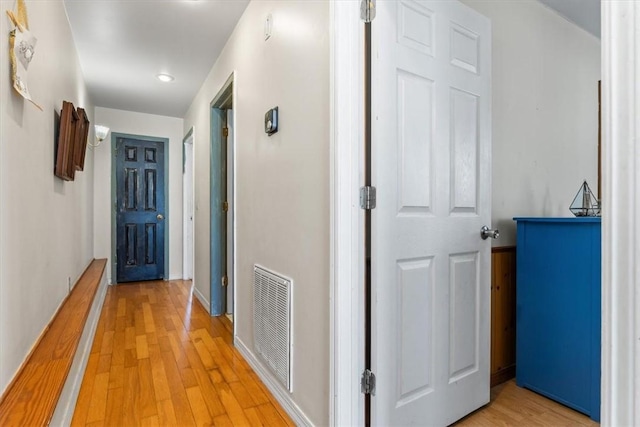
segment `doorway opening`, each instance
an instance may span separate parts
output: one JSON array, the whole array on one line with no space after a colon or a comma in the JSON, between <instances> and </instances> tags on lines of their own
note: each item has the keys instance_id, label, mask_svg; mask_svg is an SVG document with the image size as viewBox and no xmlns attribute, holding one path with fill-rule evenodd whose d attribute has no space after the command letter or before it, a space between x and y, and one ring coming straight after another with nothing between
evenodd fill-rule
<instances>
[{"instance_id":1,"label":"doorway opening","mask_svg":"<svg viewBox=\"0 0 640 427\"><path fill-rule=\"evenodd\" d=\"M193 226L194 204L194 176L193 172L194 154L194 130L192 127L183 140L183 280L189 280L193 279L194 262L193 263L194 249L194 230Z\"/></svg>"},{"instance_id":2,"label":"doorway opening","mask_svg":"<svg viewBox=\"0 0 640 427\"><path fill-rule=\"evenodd\" d=\"M235 215L234 193L235 189L234 145L233 82L232 74L211 103L211 128L210 187L210 234L211 302L210 312L212 316L227 315L233 322L234 304L234 281L235 275L234 264L235 237L234 233Z\"/></svg>"}]
</instances>

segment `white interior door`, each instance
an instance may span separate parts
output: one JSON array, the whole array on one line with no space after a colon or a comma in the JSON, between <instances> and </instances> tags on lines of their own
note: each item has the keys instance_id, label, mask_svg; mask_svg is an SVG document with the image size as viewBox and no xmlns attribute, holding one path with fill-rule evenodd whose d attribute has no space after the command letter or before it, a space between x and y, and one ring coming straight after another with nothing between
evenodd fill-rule
<instances>
[{"instance_id":1,"label":"white interior door","mask_svg":"<svg viewBox=\"0 0 640 427\"><path fill-rule=\"evenodd\" d=\"M490 23L488 19L455 0L439 1L379 0L377 4L377 15L372 23L372 157L372 180L377 189L377 206L372 213L372 369L377 378L376 393L372 400L372 421L374 425L448 425L489 401L490 375L490 241L480 239L482 225L490 226L491 214Z\"/></svg>"},{"instance_id":2,"label":"white interior door","mask_svg":"<svg viewBox=\"0 0 640 427\"><path fill-rule=\"evenodd\" d=\"M193 256L194 251L193 230L193 178L193 133L184 142L185 161L183 175L183 280L189 280L193 278Z\"/></svg>"}]
</instances>

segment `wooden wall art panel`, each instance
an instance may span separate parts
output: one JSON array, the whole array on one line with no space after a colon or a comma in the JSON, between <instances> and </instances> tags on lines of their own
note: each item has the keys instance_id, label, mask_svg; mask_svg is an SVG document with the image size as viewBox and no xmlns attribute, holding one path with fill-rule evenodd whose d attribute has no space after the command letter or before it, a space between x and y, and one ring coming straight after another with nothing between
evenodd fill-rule
<instances>
[{"instance_id":1,"label":"wooden wall art panel","mask_svg":"<svg viewBox=\"0 0 640 427\"><path fill-rule=\"evenodd\" d=\"M74 154L75 139L76 133L76 128L79 118L74 106L71 102L63 101L63 104L60 116L60 123L57 144L56 156L54 174L58 177L66 181L73 181L75 177Z\"/></svg>"},{"instance_id":2,"label":"wooden wall art panel","mask_svg":"<svg viewBox=\"0 0 640 427\"><path fill-rule=\"evenodd\" d=\"M79 118L76 130L76 136L73 156L74 160L74 166L77 171L84 171L84 166L90 123L84 109L79 107L78 106L77 111Z\"/></svg>"}]
</instances>

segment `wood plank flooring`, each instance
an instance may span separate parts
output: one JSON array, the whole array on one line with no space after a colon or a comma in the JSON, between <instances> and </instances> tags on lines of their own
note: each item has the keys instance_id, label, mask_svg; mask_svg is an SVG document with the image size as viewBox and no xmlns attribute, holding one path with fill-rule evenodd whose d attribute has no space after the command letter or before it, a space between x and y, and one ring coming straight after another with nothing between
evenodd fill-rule
<instances>
[{"instance_id":1,"label":"wood plank flooring","mask_svg":"<svg viewBox=\"0 0 640 427\"><path fill-rule=\"evenodd\" d=\"M232 326L226 317L210 317L192 294L191 281L156 281L117 285L109 288L102 312L72 421L73 426L148 426L234 425L294 426L294 424L232 344Z\"/></svg>"},{"instance_id":2,"label":"wood plank flooring","mask_svg":"<svg viewBox=\"0 0 640 427\"><path fill-rule=\"evenodd\" d=\"M566 426L598 426L599 424L582 414L531 391L517 386L514 379L491 388L491 400L489 404L464 418L454 425L458 427L531 426L551 426L555 427Z\"/></svg>"},{"instance_id":3,"label":"wood plank flooring","mask_svg":"<svg viewBox=\"0 0 640 427\"><path fill-rule=\"evenodd\" d=\"M293 423L232 344L232 325L226 317L210 317L192 294L191 282L184 281L129 283L109 288L107 294L72 422L72 426L189 426L194 425L247 426L292 426ZM512 380L491 389L491 403L456 423L457 427L480 426L598 426L588 417L530 391L518 387Z\"/></svg>"}]
</instances>

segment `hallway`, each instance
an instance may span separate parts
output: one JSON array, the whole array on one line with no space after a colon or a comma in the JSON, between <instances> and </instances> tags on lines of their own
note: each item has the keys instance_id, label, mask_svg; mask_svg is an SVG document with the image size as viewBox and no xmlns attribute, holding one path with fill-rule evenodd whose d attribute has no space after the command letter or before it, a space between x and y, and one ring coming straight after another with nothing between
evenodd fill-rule
<instances>
[{"instance_id":1,"label":"hallway","mask_svg":"<svg viewBox=\"0 0 640 427\"><path fill-rule=\"evenodd\" d=\"M193 297L191 281L159 281L125 284L109 287L104 304L72 422L72 426L95 425L182 425L294 425L289 418L239 353L233 346L232 325L226 318L210 317L197 299Z\"/></svg>"}]
</instances>

